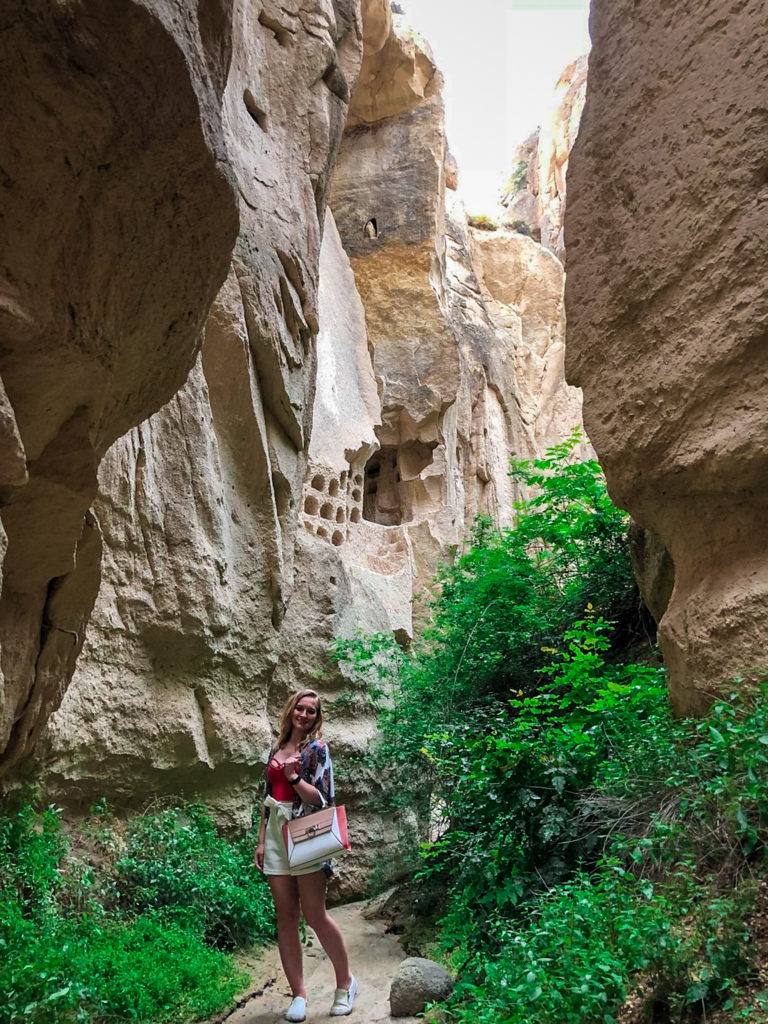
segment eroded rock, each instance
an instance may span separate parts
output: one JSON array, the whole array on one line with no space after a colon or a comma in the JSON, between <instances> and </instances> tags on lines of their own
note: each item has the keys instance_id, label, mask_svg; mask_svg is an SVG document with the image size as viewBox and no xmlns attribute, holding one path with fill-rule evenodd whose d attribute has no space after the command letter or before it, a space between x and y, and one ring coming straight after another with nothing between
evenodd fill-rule
<instances>
[{"instance_id":1,"label":"eroded rock","mask_svg":"<svg viewBox=\"0 0 768 1024\"><path fill-rule=\"evenodd\" d=\"M0 196L3 229L0 288L1 374L8 400L3 402L3 466L10 469L1 512L7 538L0 615L4 699L0 704L0 772L8 773L30 750L40 729L67 689L99 582L98 528L88 511L97 491L97 469L104 452L116 438L167 401L183 382L193 363L207 311L225 276L237 230L237 206L222 147L221 86L230 54L229 7L203 4L180 25L175 3L119 0L108 6L82 0L64 5L17 0L3 8L0 65L7 93L0 117L5 140Z\"/></svg>"},{"instance_id":2,"label":"eroded rock","mask_svg":"<svg viewBox=\"0 0 768 1024\"><path fill-rule=\"evenodd\" d=\"M583 55L564 69L556 85L551 111L538 130L518 147L508 190L502 197L502 223L518 230L528 230L537 241L556 254L561 261L565 260L564 220L566 199L567 171L570 153L577 135L586 96L588 57Z\"/></svg>"},{"instance_id":3,"label":"eroded rock","mask_svg":"<svg viewBox=\"0 0 768 1024\"><path fill-rule=\"evenodd\" d=\"M719 2L695 13L659 7L645 0L632 6L594 0L591 21L593 43L586 106L569 167L567 225L568 380L585 388L585 424L605 469L612 497L644 527L655 530L674 562L675 586L658 631L673 699L680 712L699 712L718 691L731 689L733 678L764 678L768 599L768 552L765 541L768 376L765 372L768 306L764 275L764 241L768 233L766 156L761 141L767 115L754 98L765 94L768 76L762 42L764 13L758 3Z\"/></svg>"},{"instance_id":4,"label":"eroded rock","mask_svg":"<svg viewBox=\"0 0 768 1024\"><path fill-rule=\"evenodd\" d=\"M422 1013L428 1003L441 1002L449 998L453 990L453 984L450 974L445 968L433 961L422 957L408 957L401 963L392 982L390 990L390 1009L393 1017L405 1017Z\"/></svg>"}]
</instances>

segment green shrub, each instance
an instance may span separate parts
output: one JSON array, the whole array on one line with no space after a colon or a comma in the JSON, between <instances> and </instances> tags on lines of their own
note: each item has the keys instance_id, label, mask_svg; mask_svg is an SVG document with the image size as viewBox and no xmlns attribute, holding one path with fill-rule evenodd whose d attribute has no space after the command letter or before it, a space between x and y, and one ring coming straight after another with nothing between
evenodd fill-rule
<instances>
[{"instance_id":1,"label":"green shrub","mask_svg":"<svg viewBox=\"0 0 768 1024\"><path fill-rule=\"evenodd\" d=\"M498 230L498 223L486 214L481 214L477 215L469 215L467 219L469 226L480 230L490 231L494 231Z\"/></svg>"},{"instance_id":2,"label":"green shrub","mask_svg":"<svg viewBox=\"0 0 768 1024\"><path fill-rule=\"evenodd\" d=\"M611 504L598 464L575 461L577 434L539 460L514 464L513 474L533 495L518 504L514 528L502 531L479 519L467 547L438 575L430 625L406 653L382 637L358 637L336 645L336 655L361 688L373 681L380 698L384 776L397 780L390 804L416 811L430 829L421 846L421 866L411 898L437 915L437 949L459 974L455 995L436 1017L461 1024L612 1024L627 993L640 988L660 1020L696 1019L716 1006L729 1007L752 971L746 918L755 895L750 875L764 870L768 792L768 697L718 701L704 723L678 722L670 712L663 673L647 643L646 623L631 573L626 516Z\"/></svg>"},{"instance_id":3,"label":"green shrub","mask_svg":"<svg viewBox=\"0 0 768 1024\"><path fill-rule=\"evenodd\" d=\"M102 1021L183 1022L209 1016L228 1005L247 980L230 956L210 944L229 947L272 935L272 905L264 881L251 867L252 841L229 844L218 836L205 809L195 805L133 818L122 836L104 810L66 838L62 832L59 813L51 807L38 814L28 798L7 802L0 817L0 1024L27 1021L37 1024Z\"/></svg>"},{"instance_id":4,"label":"green shrub","mask_svg":"<svg viewBox=\"0 0 768 1024\"><path fill-rule=\"evenodd\" d=\"M132 818L126 829L123 850L115 865L118 892L123 905L137 911L167 908L184 908L193 913L200 922L206 942L225 949L249 945L274 933L273 905L262 876L253 869L254 836L230 843L218 835L206 808L195 803Z\"/></svg>"}]
</instances>

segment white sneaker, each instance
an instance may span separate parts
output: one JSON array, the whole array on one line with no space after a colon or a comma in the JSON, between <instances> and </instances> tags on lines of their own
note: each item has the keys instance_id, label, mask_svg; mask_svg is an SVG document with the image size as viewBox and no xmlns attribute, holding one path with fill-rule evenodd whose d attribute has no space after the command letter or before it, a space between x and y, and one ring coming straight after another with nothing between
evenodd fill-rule
<instances>
[{"instance_id":1,"label":"white sneaker","mask_svg":"<svg viewBox=\"0 0 768 1024\"><path fill-rule=\"evenodd\" d=\"M358 988L357 980L352 975L349 989L337 988L335 991L334 1000L330 1012L330 1016L343 1016L351 1013Z\"/></svg>"},{"instance_id":2,"label":"white sneaker","mask_svg":"<svg viewBox=\"0 0 768 1024\"><path fill-rule=\"evenodd\" d=\"M307 1004L305 998L300 996L296 996L284 1014L285 1020L292 1022L303 1022L306 1018L306 1008Z\"/></svg>"}]
</instances>

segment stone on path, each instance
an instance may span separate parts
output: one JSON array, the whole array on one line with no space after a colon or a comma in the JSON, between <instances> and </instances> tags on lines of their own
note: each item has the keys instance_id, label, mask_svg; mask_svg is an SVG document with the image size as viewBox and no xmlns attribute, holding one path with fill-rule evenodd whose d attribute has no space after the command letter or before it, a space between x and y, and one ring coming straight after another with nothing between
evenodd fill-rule
<instances>
[{"instance_id":1,"label":"stone on path","mask_svg":"<svg viewBox=\"0 0 768 1024\"><path fill-rule=\"evenodd\" d=\"M439 964L429 959L418 957L409 957L402 962L392 982L390 993L391 1016L401 1019L409 1015L422 1012L428 1003L440 1002L445 1000L450 996L453 989L453 982L447 970Z\"/></svg>"},{"instance_id":2,"label":"stone on path","mask_svg":"<svg viewBox=\"0 0 768 1024\"><path fill-rule=\"evenodd\" d=\"M389 1024L393 1019L390 1015L389 1001L390 985L404 958L404 952L395 935L385 933L386 923L381 920L367 920L363 917L364 903L355 903L332 909L331 914L341 928L349 951L351 968L359 983L359 991L352 1014L347 1019L353 1024ZM263 992L226 1018L226 1024L277 1024L290 1002L290 993L281 968L277 948L273 947L266 954L262 964ZM312 945L304 950L305 978L308 997L307 1024L320 1024L328 1021L335 988L332 966L310 929ZM414 1018L399 1017L400 1024L419 1024Z\"/></svg>"}]
</instances>

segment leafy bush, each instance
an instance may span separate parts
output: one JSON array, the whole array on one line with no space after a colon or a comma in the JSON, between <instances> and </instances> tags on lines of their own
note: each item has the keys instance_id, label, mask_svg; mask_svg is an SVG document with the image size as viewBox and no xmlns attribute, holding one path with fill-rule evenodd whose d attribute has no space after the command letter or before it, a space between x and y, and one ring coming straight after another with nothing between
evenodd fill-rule
<instances>
[{"instance_id":1,"label":"leafy bush","mask_svg":"<svg viewBox=\"0 0 768 1024\"><path fill-rule=\"evenodd\" d=\"M382 709L384 742L380 755L397 777L396 803L408 802L427 817L430 798L441 799L440 784L423 752L426 737L440 731L460 745L471 735L485 733L485 723L509 717L509 690L533 692L541 685L539 671L551 660L550 651L590 602L595 616L619 621L605 633L613 646L615 637L642 629L639 598L632 574L626 534L628 518L611 504L598 463L574 460L580 437L576 431L566 442L551 449L543 459L513 463L513 474L534 496L517 504L515 528L498 530L487 519L478 519L466 550L437 574L438 593L430 607L432 623L406 656L391 638L362 636L336 643L335 655L363 688L371 684L373 671L377 693L392 692L393 705Z\"/></svg>"},{"instance_id":2,"label":"leafy bush","mask_svg":"<svg viewBox=\"0 0 768 1024\"><path fill-rule=\"evenodd\" d=\"M212 947L249 943L272 934L271 902L263 879L251 868L252 842L226 843L216 832L205 809L195 805L133 818L122 835L105 813L105 807L70 837L64 837L58 812L53 807L37 814L29 798L7 803L0 819L0 1023L26 1021L41 1024L99 1021L184 1022L211 1015L226 1006L247 980L228 954Z\"/></svg>"},{"instance_id":3,"label":"leafy bush","mask_svg":"<svg viewBox=\"0 0 768 1024\"><path fill-rule=\"evenodd\" d=\"M480 214L478 215L470 215L467 219L469 226L480 230L495 231L498 229L498 223L486 214Z\"/></svg>"},{"instance_id":4,"label":"leafy bush","mask_svg":"<svg viewBox=\"0 0 768 1024\"><path fill-rule=\"evenodd\" d=\"M274 933L273 905L262 876L253 870L253 836L230 843L218 835L206 807L189 803L184 807L133 817L126 828L123 850L115 865L118 889L122 903L133 910L183 908L191 911L200 922L207 943L225 949L248 945Z\"/></svg>"},{"instance_id":5,"label":"leafy bush","mask_svg":"<svg viewBox=\"0 0 768 1024\"><path fill-rule=\"evenodd\" d=\"M514 528L502 531L479 519L466 549L439 573L429 627L405 654L381 636L338 642L335 652L362 687L373 681L380 698L383 741L378 754L396 785L391 805L416 810L427 827L413 901L437 908L437 950L459 975L454 997L436 1016L463 1024L611 1024L627 993L640 988L665 1021L678 1021L718 1005L728 1007L751 970L746 916L755 894L749 871L761 871L768 805L768 694L755 701L719 701L703 723L680 723L672 717L631 572L626 516L611 504L598 464L574 461L577 434L539 460L514 464L513 473L533 495L518 504Z\"/></svg>"}]
</instances>

